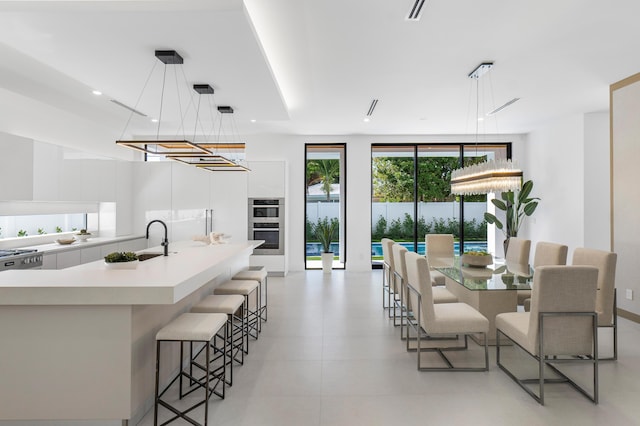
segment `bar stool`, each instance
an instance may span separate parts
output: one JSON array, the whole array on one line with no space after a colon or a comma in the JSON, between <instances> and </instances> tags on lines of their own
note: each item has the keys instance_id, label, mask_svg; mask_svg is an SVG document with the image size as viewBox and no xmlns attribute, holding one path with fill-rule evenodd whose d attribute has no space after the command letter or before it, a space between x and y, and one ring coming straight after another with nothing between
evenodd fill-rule
<instances>
[{"instance_id":1,"label":"bar stool","mask_svg":"<svg viewBox=\"0 0 640 426\"><path fill-rule=\"evenodd\" d=\"M176 415L162 424L167 424L179 418L195 425L206 426L208 419L208 402L212 393L224 399L227 344L226 324L227 316L221 313L183 313L156 333L156 369L155 388L154 425L158 425L158 408L161 404ZM162 342L180 342L180 371L160 393L159 388L160 351ZM195 378L183 368L184 351L184 342L197 342L204 343L206 356L203 368L205 372L203 377ZM179 408L162 399L163 395L179 378L179 400L199 388L204 388L204 399L181 411ZM211 357L211 341L222 328L224 336L223 359L222 368L211 371L210 363ZM193 410L204 403L204 424L198 423L187 414ZM187 377L192 384L192 388L183 393L183 377ZM222 386L222 392L215 391L218 385ZM190 359L190 368L195 360ZM214 347L214 352L220 350Z\"/></svg>"},{"instance_id":2,"label":"bar stool","mask_svg":"<svg viewBox=\"0 0 640 426\"><path fill-rule=\"evenodd\" d=\"M245 322L246 314L246 309L242 314L237 315L244 303L244 297L240 295L212 295L206 297L192 307L191 312L196 313L221 313L227 315L227 334L228 340L227 347L230 349L227 357L227 362L229 366L229 376L226 383L231 386L233 379L233 362L235 361L242 365L244 361L245 347L248 353L248 336ZM240 331L240 336L236 337L236 331ZM215 343L217 335L213 337Z\"/></svg>"},{"instance_id":3,"label":"bar stool","mask_svg":"<svg viewBox=\"0 0 640 426\"><path fill-rule=\"evenodd\" d=\"M246 318L247 334L257 340L261 327L261 321L260 310L261 304L260 299L259 282L252 280L230 280L221 284L214 289L214 295L240 295L244 297L243 314ZM249 296L255 292L255 310L252 310L249 301ZM254 333L250 332L253 328Z\"/></svg>"},{"instance_id":4,"label":"bar stool","mask_svg":"<svg viewBox=\"0 0 640 426\"><path fill-rule=\"evenodd\" d=\"M261 320L267 323L268 288L268 284L267 280L268 274L264 266L259 266L255 267L249 267L249 269L241 271L236 274L232 277L232 280L254 280L259 282L260 286L261 299L263 303L260 309ZM263 284L264 286L264 293L263 290Z\"/></svg>"}]
</instances>

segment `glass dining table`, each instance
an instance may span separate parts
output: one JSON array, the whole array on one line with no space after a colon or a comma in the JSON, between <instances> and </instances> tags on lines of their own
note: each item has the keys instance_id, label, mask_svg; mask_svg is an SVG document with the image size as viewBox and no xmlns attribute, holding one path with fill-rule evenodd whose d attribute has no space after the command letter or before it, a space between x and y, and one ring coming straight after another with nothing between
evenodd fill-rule
<instances>
[{"instance_id":1,"label":"glass dining table","mask_svg":"<svg viewBox=\"0 0 640 426\"><path fill-rule=\"evenodd\" d=\"M515 312L517 308L517 290L530 290L533 280L533 269L528 265L513 264L506 262L502 259L494 259L493 264L483 267L474 267L461 264L461 258L457 256L453 258L442 258L430 259L432 268L444 275L446 288L457 297L459 302L467 303L489 319L490 327L488 335L489 344L495 344L495 318L497 314L505 312ZM483 344L480 340L478 343Z\"/></svg>"}]
</instances>

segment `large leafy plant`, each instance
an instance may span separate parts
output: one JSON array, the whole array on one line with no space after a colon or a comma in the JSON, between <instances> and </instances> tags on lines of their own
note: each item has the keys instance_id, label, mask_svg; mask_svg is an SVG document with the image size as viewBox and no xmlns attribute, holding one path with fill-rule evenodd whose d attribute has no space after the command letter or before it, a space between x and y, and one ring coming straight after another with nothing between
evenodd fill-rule
<instances>
[{"instance_id":1,"label":"large leafy plant","mask_svg":"<svg viewBox=\"0 0 640 426\"><path fill-rule=\"evenodd\" d=\"M539 198L530 196L534 183L530 180L524 183L520 191L515 192L511 191L501 193L501 199L496 198L491 200L496 208L505 212L505 222L504 224L493 214L485 212L484 217L488 224L493 224L504 233L507 238L513 237L517 237L519 229L527 216L531 216L535 211L538 205Z\"/></svg>"},{"instance_id":2,"label":"large leafy plant","mask_svg":"<svg viewBox=\"0 0 640 426\"><path fill-rule=\"evenodd\" d=\"M317 224L313 227L313 231L315 235L318 240L322 245L324 253L331 253L331 244L332 240L337 239L337 233L339 224L338 219L334 218L330 219L327 217L318 220Z\"/></svg>"}]
</instances>

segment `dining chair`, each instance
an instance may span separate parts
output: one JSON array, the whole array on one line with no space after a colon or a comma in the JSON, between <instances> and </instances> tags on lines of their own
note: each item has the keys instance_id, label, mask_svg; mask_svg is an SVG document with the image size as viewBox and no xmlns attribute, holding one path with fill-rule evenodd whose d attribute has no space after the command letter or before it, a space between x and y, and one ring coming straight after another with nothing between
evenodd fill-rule
<instances>
[{"instance_id":1,"label":"dining chair","mask_svg":"<svg viewBox=\"0 0 640 426\"><path fill-rule=\"evenodd\" d=\"M507 249L505 256L505 261L516 264L529 264L529 259L531 243L531 240L524 239L515 237L510 237Z\"/></svg>"},{"instance_id":2,"label":"dining chair","mask_svg":"<svg viewBox=\"0 0 640 426\"><path fill-rule=\"evenodd\" d=\"M444 370L463 371L488 371L489 367L488 358L488 344L487 333L489 329L489 320L470 306L464 303L445 303L435 304L433 293L434 288L431 284L429 265L426 257L408 251L405 255L408 281L407 286L411 305L414 309L414 321L407 321L408 337L410 328L415 331L417 346L417 367L419 371L440 371ZM468 349L468 335L480 334L484 345L484 367L454 367L450 359L445 355L445 351L459 351ZM445 337L454 335L464 335L464 346L437 346L421 347L421 341L436 337ZM423 367L421 361L421 352L437 352L445 363L447 367ZM438 340L430 340L431 343L442 343ZM409 337L407 339L407 349L409 349Z\"/></svg>"},{"instance_id":3,"label":"dining chair","mask_svg":"<svg viewBox=\"0 0 640 426\"><path fill-rule=\"evenodd\" d=\"M558 265L566 265L568 246L555 243L541 241L536 244L533 265L534 269L541 266ZM518 305L523 305L526 312L530 310L530 304L531 290L518 290Z\"/></svg>"},{"instance_id":4,"label":"dining chair","mask_svg":"<svg viewBox=\"0 0 640 426\"><path fill-rule=\"evenodd\" d=\"M425 234L425 244L426 248L425 253L431 269L431 278L435 285L441 286L445 286L445 276L438 271L434 270L434 267L441 266L439 263L450 260L452 264L454 256L454 239L453 234Z\"/></svg>"},{"instance_id":5,"label":"dining chair","mask_svg":"<svg viewBox=\"0 0 640 426\"><path fill-rule=\"evenodd\" d=\"M407 286L408 278L406 264L406 253L408 253L408 249L400 244L395 243L392 248L395 270L395 277L400 297L397 301L397 307L400 313L400 322L396 324L396 314L394 306L394 325L401 325L401 336L403 340L405 339L403 327L406 319L409 316L413 317L413 313L412 306L409 299ZM434 287L432 292L434 303L453 303L458 302L457 297L444 287Z\"/></svg>"},{"instance_id":6,"label":"dining chair","mask_svg":"<svg viewBox=\"0 0 640 426\"><path fill-rule=\"evenodd\" d=\"M589 265L598 268L598 278L596 300L596 310L598 314L598 327L608 328L612 328L613 332L613 356L608 358L600 358L600 360L617 360L618 355L617 338L617 309L615 281L617 254L612 252L586 248L575 248L572 261L573 265Z\"/></svg>"},{"instance_id":7,"label":"dining chair","mask_svg":"<svg viewBox=\"0 0 640 426\"><path fill-rule=\"evenodd\" d=\"M567 382L593 402L598 404L598 378L596 289L598 277L598 269L590 266L542 266L535 270L530 312L517 312L501 313L496 316L496 349L497 365L540 404L544 406L544 387L546 383ZM530 379L519 378L501 362L500 336L505 337L536 360L538 364L538 373L536 378ZM556 367L554 363L591 363L593 370L593 394L589 393ZM547 367L559 378L545 378ZM538 384L538 395L533 391L527 384Z\"/></svg>"},{"instance_id":8,"label":"dining chair","mask_svg":"<svg viewBox=\"0 0 640 426\"><path fill-rule=\"evenodd\" d=\"M392 306L391 301L393 293L393 283L394 277L393 273L394 269L392 250L392 246L396 243L392 240L387 238L381 238L381 244L383 256L383 275L382 279L383 299L383 309L387 309L391 310Z\"/></svg>"}]
</instances>

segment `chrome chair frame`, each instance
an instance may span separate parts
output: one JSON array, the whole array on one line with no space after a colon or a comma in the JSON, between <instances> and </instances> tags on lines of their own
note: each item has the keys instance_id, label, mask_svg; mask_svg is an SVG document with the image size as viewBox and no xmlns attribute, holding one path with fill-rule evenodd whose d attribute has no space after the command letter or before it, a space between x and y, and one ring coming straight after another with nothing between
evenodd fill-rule
<instances>
[{"instance_id":1,"label":"chrome chair frame","mask_svg":"<svg viewBox=\"0 0 640 426\"><path fill-rule=\"evenodd\" d=\"M544 405L544 383L568 383L595 404L598 404L599 395L598 388L598 365L597 312L540 312L538 320L538 351L539 355L532 354L499 329L496 329L496 360L498 367L502 370L541 405ZM559 316L588 316L592 317L593 347L593 356L586 358L577 358L573 357L563 358L552 357L544 354L544 319L547 317L557 317ZM538 361L538 378L528 379L519 379L500 362L500 335L504 336L512 343L519 347L526 353ZM552 364L557 363L576 363L578 362L587 362L593 364L593 384L594 386L593 395L590 394ZM555 373L561 377L558 379L545 379L545 366L547 366ZM525 385L528 383L538 383L539 389L539 395Z\"/></svg>"}]
</instances>

